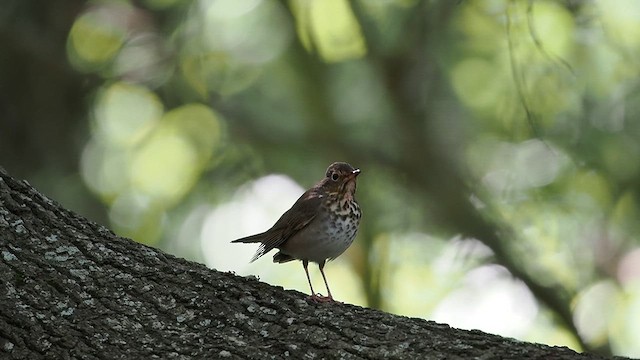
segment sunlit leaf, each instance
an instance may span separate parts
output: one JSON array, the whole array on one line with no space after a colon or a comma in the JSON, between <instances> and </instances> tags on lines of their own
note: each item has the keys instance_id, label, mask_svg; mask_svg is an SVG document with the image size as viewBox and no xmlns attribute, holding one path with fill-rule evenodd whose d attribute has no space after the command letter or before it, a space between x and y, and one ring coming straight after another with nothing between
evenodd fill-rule
<instances>
[{"instance_id":1,"label":"sunlit leaf","mask_svg":"<svg viewBox=\"0 0 640 360\"><path fill-rule=\"evenodd\" d=\"M303 44L310 50L315 50L328 62L337 62L364 56L367 50L361 31L360 26L352 12L348 0L293 0L292 4L296 17L298 33Z\"/></svg>"}]
</instances>

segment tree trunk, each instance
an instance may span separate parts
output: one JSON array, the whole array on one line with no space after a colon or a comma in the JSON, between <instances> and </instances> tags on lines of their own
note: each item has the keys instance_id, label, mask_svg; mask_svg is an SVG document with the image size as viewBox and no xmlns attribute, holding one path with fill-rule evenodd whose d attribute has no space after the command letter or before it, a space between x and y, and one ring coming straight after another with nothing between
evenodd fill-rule
<instances>
[{"instance_id":1,"label":"tree trunk","mask_svg":"<svg viewBox=\"0 0 640 360\"><path fill-rule=\"evenodd\" d=\"M305 294L262 283L254 278L219 272L117 236L107 229L69 211L39 193L26 182L13 179L0 169L0 358L97 359L129 358L134 359L248 358L259 359L290 357L294 359L311 358L486 359L521 359L525 358L556 359L597 359L595 355L579 354L569 349L521 342L476 331L463 331L429 321L399 316L346 304L318 304L307 301Z\"/></svg>"}]
</instances>

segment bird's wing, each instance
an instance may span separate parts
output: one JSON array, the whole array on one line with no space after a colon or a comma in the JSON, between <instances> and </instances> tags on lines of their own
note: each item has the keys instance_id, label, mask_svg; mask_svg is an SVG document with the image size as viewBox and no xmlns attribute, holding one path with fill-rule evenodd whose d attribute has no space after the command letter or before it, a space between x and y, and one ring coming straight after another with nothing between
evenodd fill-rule
<instances>
[{"instance_id":1,"label":"bird's wing","mask_svg":"<svg viewBox=\"0 0 640 360\"><path fill-rule=\"evenodd\" d=\"M282 215L272 228L262 234L262 243L251 261L255 260L273 249L278 247L308 225L315 217L321 205L321 196L311 189L303 194L289 210Z\"/></svg>"}]
</instances>

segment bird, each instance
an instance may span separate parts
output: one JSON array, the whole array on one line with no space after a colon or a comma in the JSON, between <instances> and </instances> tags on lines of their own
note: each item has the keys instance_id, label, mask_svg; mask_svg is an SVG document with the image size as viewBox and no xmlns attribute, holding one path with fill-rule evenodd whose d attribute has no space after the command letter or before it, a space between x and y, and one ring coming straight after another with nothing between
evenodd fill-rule
<instances>
[{"instance_id":1,"label":"bird","mask_svg":"<svg viewBox=\"0 0 640 360\"><path fill-rule=\"evenodd\" d=\"M275 248L279 250L273 257L273 263L283 263L295 260L301 260L311 291L310 299L317 302L334 302L324 271L326 261L335 259L350 247L356 236L362 214L360 207L355 198L356 180L361 171L344 162L334 162L327 168L324 178L302 194L292 207L281 216L272 227L264 232L235 240L231 243L261 243L250 262L255 261ZM309 262L317 263L327 289L327 296L315 293L309 274L308 267Z\"/></svg>"}]
</instances>

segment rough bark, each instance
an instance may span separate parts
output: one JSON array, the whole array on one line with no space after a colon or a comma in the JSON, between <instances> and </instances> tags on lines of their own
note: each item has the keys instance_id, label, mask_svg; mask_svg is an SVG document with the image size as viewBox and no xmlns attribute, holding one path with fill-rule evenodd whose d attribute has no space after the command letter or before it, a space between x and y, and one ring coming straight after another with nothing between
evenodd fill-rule
<instances>
[{"instance_id":1,"label":"rough bark","mask_svg":"<svg viewBox=\"0 0 640 360\"><path fill-rule=\"evenodd\" d=\"M463 331L429 321L399 316L346 304L319 304L307 302L305 294L269 285L256 280L216 271L117 236L107 229L65 209L39 193L26 182L13 179L0 169L0 358L105 359L123 358L140 359L240 358L257 359L280 358L304 358L493 359L597 359L597 355L579 354L567 348L527 343L475 331Z\"/></svg>"}]
</instances>

